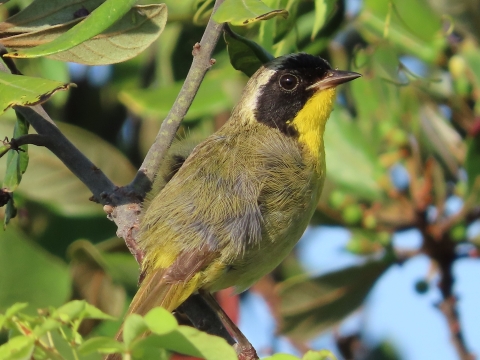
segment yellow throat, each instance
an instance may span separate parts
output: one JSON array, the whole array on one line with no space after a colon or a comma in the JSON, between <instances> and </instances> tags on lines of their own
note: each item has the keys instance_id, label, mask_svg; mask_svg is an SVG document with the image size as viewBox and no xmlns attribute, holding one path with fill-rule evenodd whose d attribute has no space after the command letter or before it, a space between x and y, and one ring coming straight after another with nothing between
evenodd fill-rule
<instances>
[{"instance_id":1,"label":"yellow throat","mask_svg":"<svg viewBox=\"0 0 480 360\"><path fill-rule=\"evenodd\" d=\"M323 140L323 135L325 130L325 126L330 114L333 109L336 92L335 88L331 88L323 91L319 91L312 96L292 121L292 123L298 132L299 136L299 142L306 147L307 151L313 156L317 158L324 147Z\"/></svg>"}]
</instances>

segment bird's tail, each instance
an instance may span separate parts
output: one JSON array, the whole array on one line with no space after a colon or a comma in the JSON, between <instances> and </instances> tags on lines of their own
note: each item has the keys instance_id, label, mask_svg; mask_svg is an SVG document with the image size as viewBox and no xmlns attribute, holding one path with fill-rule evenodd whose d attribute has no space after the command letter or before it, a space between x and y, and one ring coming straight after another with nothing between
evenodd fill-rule
<instances>
[{"instance_id":1,"label":"bird's tail","mask_svg":"<svg viewBox=\"0 0 480 360\"><path fill-rule=\"evenodd\" d=\"M125 317L133 313L145 316L152 308L160 306L172 312L186 300L198 287L199 278L198 274L192 277L187 281L171 281L165 274L167 269L158 269L146 276L130 305ZM119 354L110 354L104 360L121 360L123 357ZM115 337L119 341L123 341L123 323Z\"/></svg>"}]
</instances>

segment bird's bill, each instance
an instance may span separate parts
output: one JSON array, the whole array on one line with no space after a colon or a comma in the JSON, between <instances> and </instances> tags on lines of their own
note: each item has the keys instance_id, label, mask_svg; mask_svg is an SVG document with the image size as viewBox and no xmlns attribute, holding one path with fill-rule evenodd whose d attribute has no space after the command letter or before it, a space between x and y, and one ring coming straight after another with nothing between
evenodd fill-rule
<instances>
[{"instance_id":1,"label":"bird's bill","mask_svg":"<svg viewBox=\"0 0 480 360\"><path fill-rule=\"evenodd\" d=\"M344 83L351 81L357 78L362 76L361 74L354 72L345 71L339 70L329 70L326 75L323 79L308 87L307 90L314 89L317 91L332 88Z\"/></svg>"}]
</instances>

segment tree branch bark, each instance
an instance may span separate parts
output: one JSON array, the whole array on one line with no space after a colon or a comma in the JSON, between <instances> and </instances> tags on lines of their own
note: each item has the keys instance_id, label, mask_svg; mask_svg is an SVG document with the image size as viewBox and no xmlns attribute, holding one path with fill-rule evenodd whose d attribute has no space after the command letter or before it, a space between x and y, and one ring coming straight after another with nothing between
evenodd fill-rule
<instances>
[{"instance_id":1,"label":"tree branch bark","mask_svg":"<svg viewBox=\"0 0 480 360\"><path fill-rule=\"evenodd\" d=\"M134 189L138 192L142 193L148 190L153 182L156 172L163 160L173 140L182 120L185 116L201 84L206 73L215 62L211 57L221 35L224 25L216 23L211 17L200 42L194 45L192 53L194 58L188 74L180 92L177 97L169 113L162 123L161 127L157 135L154 143L148 152L135 178L130 185ZM213 15L217 9L224 0L216 0L212 14Z\"/></svg>"}]
</instances>

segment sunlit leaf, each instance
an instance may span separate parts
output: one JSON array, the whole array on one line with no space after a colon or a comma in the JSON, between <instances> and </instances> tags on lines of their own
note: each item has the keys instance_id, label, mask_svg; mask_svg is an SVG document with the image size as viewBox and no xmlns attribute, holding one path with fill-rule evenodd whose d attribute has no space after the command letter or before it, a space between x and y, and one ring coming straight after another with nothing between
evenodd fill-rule
<instances>
[{"instance_id":1,"label":"sunlit leaf","mask_svg":"<svg viewBox=\"0 0 480 360\"><path fill-rule=\"evenodd\" d=\"M337 359L333 353L331 351L327 350L322 350L318 351L308 350L304 355L302 359L303 360L335 360Z\"/></svg>"},{"instance_id":2,"label":"sunlit leaf","mask_svg":"<svg viewBox=\"0 0 480 360\"><path fill-rule=\"evenodd\" d=\"M0 359L21 360L30 359L34 349L35 338L23 335L12 338L6 343L0 346Z\"/></svg>"},{"instance_id":3,"label":"sunlit leaf","mask_svg":"<svg viewBox=\"0 0 480 360\"><path fill-rule=\"evenodd\" d=\"M246 25L261 20L267 20L278 15L285 18L289 15L286 10L278 9L272 9L259 0L244 0L240 1L234 0L225 0L214 14L213 18L216 22L221 23L227 22L236 25Z\"/></svg>"},{"instance_id":4,"label":"sunlit leaf","mask_svg":"<svg viewBox=\"0 0 480 360\"><path fill-rule=\"evenodd\" d=\"M143 317L137 314L131 314L127 316L127 317L123 326L123 337L124 343L128 346L138 337L148 330L148 327Z\"/></svg>"},{"instance_id":5,"label":"sunlit leaf","mask_svg":"<svg viewBox=\"0 0 480 360\"><path fill-rule=\"evenodd\" d=\"M299 358L293 355L289 354L286 354L278 353L262 359L267 360L299 360Z\"/></svg>"},{"instance_id":6,"label":"sunlit leaf","mask_svg":"<svg viewBox=\"0 0 480 360\"><path fill-rule=\"evenodd\" d=\"M28 303L15 303L7 309L6 309L5 313L5 317L8 318L9 318L15 315L22 310L28 307Z\"/></svg>"},{"instance_id":7,"label":"sunlit leaf","mask_svg":"<svg viewBox=\"0 0 480 360\"><path fill-rule=\"evenodd\" d=\"M62 90L66 90L72 85L46 79L33 77L9 74L0 71L0 114L1 114L10 107L16 105L31 106L45 102L57 91Z\"/></svg>"},{"instance_id":8,"label":"sunlit leaf","mask_svg":"<svg viewBox=\"0 0 480 360\"><path fill-rule=\"evenodd\" d=\"M175 318L170 312L165 309L161 307L156 307L149 311L145 316L145 322L150 330L155 334L159 335L163 335L168 333L179 327Z\"/></svg>"},{"instance_id":9,"label":"sunlit leaf","mask_svg":"<svg viewBox=\"0 0 480 360\"><path fill-rule=\"evenodd\" d=\"M156 4L143 6L135 6L117 22L112 26L100 34L66 51L48 56L54 59L80 63L88 65L103 65L121 62L134 57L145 50L149 45L159 37L165 26L167 18L167 8L165 4ZM80 20L75 20L68 23L55 26L39 31L8 37L1 40L4 46L17 49L28 48L48 43L54 40L77 24Z\"/></svg>"},{"instance_id":10,"label":"sunlit leaf","mask_svg":"<svg viewBox=\"0 0 480 360\"><path fill-rule=\"evenodd\" d=\"M178 328L164 335L152 335L135 343L132 349L133 353L143 348L150 347L161 348L187 355L194 356L210 360L231 360L238 359L234 350L223 338L207 334L191 327L185 326L179 326Z\"/></svg>"},{"instance_id":11,"label":"sunlit leaf","mask_svg":"<svg viewBox=\"0 0 480 360\"><path fill-rule=\"evenodd\" d=\"M392 259L383 259L370 261L363 265L350 267L314 278L302 276L292 278L283 283L279 290L281 298L281 312L283 320L282 332L295 338L302 339L311 338L316 335L336 324L360 306L376 281L392 263Z\"/></svg>"},{"instance_id":12,"label":"sunlit leaf","mask_svg":"<svg viewBox=\"0 0 480 360\"><path fill-rule=\"evenodd\" d=\"M70 49L99 34L111 26L125 14L129 11L131 7L135 4L136 0L128 0L122 1L110 0L106 0L88 16L78 24L51 42L46 44L40 45L32 48L7 54L11 57L24 58L28 58L51 55L63 51Z\"/></svg>"},{"instance_id":13,"label":"sunlit leaf","mask_svg":"<svg viewBox=\"0 0 480 360\"><path fill-rule=\"evenodd\" d=\"M311 39L315 38L318 33L323 27L326 23L328 18L334 10L335 4L335 0L315 0L315 20L312 32Z\"/></svg>"},{"instance_id":14,"label":"sunlit leaf","mask_svg":"<svg viewBox=\"0 0 480 360\"><path fill-rule=\"evenodd\" d=\"M77 350L80 355L87 355L96 352L98 352L106 354L118 352L123 352L125 349L125 345L119 342L114 339L107 337L95 337L85 341L84 343L79 346Z\"/></svg>"}]
</instances>

